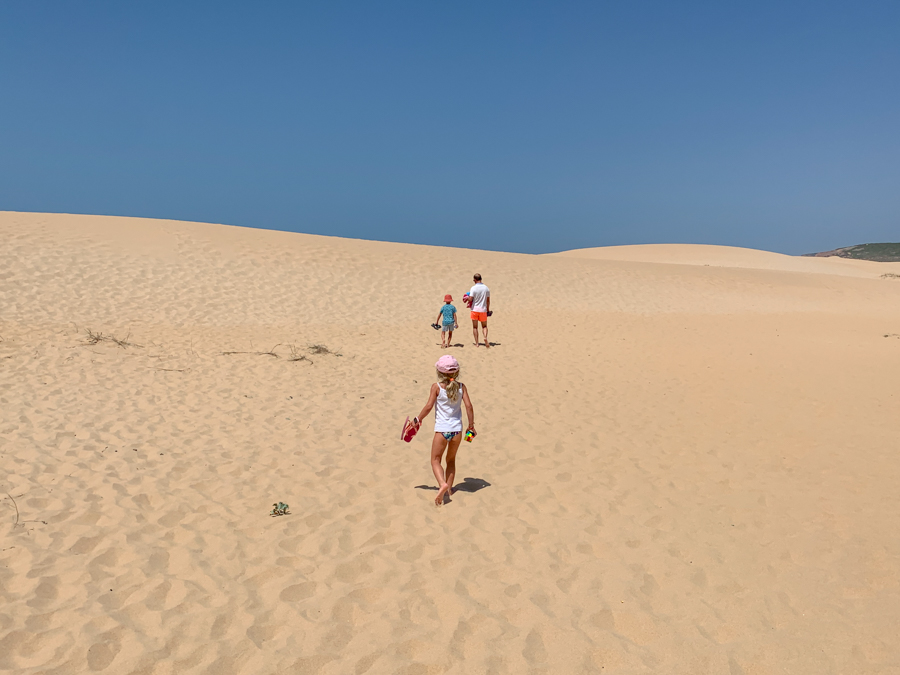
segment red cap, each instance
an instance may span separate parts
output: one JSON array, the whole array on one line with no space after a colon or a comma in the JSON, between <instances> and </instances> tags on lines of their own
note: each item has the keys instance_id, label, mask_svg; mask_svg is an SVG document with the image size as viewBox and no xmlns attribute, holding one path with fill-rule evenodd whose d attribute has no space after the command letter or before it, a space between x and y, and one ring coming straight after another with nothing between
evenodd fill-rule
<instances>
[{"instance_id":1,"label":"red cap","mask_svg":"<svg viewBox=\"0 0 900 675\"><path fill-rule=\"evenodd\" d=\"M451 302L452 300L452 296L449 294L448 294L444 296L444 301L447 302Z\"/></svg>"}]
</instances>

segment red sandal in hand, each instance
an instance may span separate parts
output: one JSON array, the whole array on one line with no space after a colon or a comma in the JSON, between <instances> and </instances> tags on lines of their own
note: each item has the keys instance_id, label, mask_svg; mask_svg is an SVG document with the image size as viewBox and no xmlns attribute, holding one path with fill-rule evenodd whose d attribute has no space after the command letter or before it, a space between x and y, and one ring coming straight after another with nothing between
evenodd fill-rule
<instances>
[{"instance_id":1,"label":"red sandal in hand","mask_svg":"<svg viewBox=\"0 0 900 675\"><path fill-rule=\"evenodd\" d=\"M401 440L409 443L419 430L421 424L417 417L414 417L411 423L408 417L407 417L402 429Z\"/></svg>"}]
</instances>

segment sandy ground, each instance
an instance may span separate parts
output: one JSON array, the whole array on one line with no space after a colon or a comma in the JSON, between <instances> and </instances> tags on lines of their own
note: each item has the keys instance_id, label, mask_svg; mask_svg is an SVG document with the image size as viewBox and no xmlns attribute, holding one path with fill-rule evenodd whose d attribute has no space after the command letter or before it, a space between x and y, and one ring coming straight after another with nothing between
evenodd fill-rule
<instances>
[{"instance_id":1,"label":"sandy ground","mask_svg":"<svg viewBox=\"0 0 900 675\"><path fill-rule=\"evenodd\" d=\"M569 257L636 262L758 269L815 273L868 278L880 278L885 274L900 274L900 263L883 263L834 257L824 258L785 255L766 251L711 245L662 244L658 245L637 245L606 247L566 251L555 255Z\"/></svg>"},{"instance_id":2,"label":"sandy ground","mask_svg":"<svg viewBox=\"0 0 900 675\"><path fill-rule=\"evenodd\" d=\"M29 673L725 673L900 673L900 513L897 421L900 417L900 279L880 277L899 267L707 247L635 247L533 256L348 240L184 222L0 212L0 671ZM474 402L479 436L460 450L457 494L441 508L432 505L436 487L428 466L429 432L406 444L398 439L401 422L423 405L441 348L430 325L447 291L459 299L479 270L493 294L492 350L475 349L465 324L453 347ZM85 343L88 330L127 339L131 346ZM289 516L268 517L273 501L290 503ZM317 343L338 354L310 354Z\"/></svg>"}]
</instances>

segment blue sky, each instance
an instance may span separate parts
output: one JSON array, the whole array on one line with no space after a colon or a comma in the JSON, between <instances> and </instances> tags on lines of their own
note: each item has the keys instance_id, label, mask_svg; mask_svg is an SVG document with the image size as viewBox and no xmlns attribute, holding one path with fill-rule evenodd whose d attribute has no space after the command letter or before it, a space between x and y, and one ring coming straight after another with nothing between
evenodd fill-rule
<instances>
[{"instance_id":1,"label":"blue sky","mask_svg":"<svg viewBox=\"0 0 900 675\"><path fill-rule=\"evenodd\" d=\"M712 243L800 253L865 242L900 240L900 2L888 2L413 2L153 2L7 2L0 4L0 209L172 218L373 239L537 253L583 247L638 243Z\"/></svg>"}]
</instances>

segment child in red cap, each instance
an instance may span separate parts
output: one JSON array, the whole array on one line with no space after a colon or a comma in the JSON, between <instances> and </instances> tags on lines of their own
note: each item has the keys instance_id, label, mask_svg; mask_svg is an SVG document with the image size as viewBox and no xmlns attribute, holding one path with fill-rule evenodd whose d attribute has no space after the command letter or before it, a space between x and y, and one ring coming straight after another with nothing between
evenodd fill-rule
<instances>
[{"instance_id":1,"label":"child in red cap","mask_svg":"<svg viewBox=\"0 0 900 675\"><path fill-rule=\"evenodd\" d=\"M448 294L444 296L445 304L441 307L436 323L441 323L442 348L446 348L451 347L453 330L458 327L456 313L456 309L452 304L452 296Z\"/></svg>"}]
</instances>

